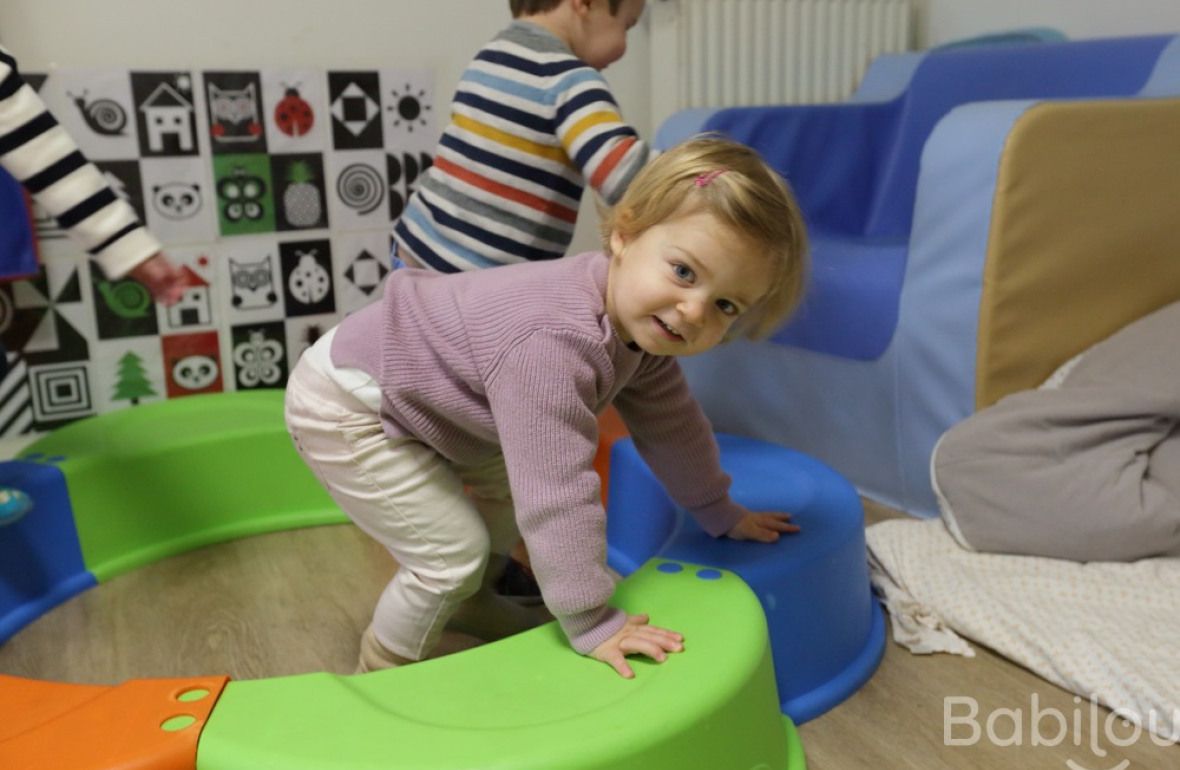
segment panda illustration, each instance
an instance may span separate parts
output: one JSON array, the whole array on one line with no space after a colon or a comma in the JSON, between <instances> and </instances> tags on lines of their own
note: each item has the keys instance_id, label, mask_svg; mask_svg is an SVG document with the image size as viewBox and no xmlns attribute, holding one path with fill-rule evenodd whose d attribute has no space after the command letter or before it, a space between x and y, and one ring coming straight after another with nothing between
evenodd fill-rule
<instances>
[{"instance_id":1,"label":"panda illustration","mask_svg":"<svg viewBox=\"0 0 1180 770\"><path fill-rule=\"evenodd\" d=\"M177 221L191 218L201 209L202 201L200 186L194 183L180 182L170 182L152 187L152 204L156 211L168 219Z\"/></svg>"}]
</instances>

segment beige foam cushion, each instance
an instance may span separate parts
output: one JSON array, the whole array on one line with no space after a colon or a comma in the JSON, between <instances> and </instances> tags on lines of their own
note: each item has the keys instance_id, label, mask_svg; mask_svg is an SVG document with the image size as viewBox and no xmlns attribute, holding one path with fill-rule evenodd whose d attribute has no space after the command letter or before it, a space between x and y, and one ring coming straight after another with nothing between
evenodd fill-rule
<instances>
[{"instance_id":1,"label":"beige foam cushion","mask_svg":"<svg viewBox=\"0 0 1180 770\"><path fill-rule=\"evenodd\" d=\"M1180 99L1114 100L1043 103L1032 107L1014 126L1001 159L982 289L977 348L976 409L981 409L1012 392L1037 386L1066 360L1142 316L1180 298L1180 104Z\"/></svg>"}]
</instances>

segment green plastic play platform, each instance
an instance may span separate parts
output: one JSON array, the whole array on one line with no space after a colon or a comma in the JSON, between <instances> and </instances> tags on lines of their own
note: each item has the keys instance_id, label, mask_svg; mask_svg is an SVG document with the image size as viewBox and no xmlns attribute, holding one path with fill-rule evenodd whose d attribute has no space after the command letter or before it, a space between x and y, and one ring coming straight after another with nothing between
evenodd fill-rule
<instances>
[{"instance_id":1,"label":"green plastic play platform","mask_svg":"<svg viewBox=\"0 0 1180 770\"><path fill-rule=\"evenodd\" d=\"M806 762L792 722L780 714L765 619L755 594L732 572L671 561L649 563L620 584L614 604L684 633L687 650L658 665L635 658L636 679L624 680L603 664L573 653L555 624L459 654L395 670L357 676L316 674L226 683L206 721L186 729L200 731L194 766L198 770L533 770L802 770ZM0 584L17 586L50 546L76 536L81 570L99 582L144 564L206 544L268 531L346 521L295 453L282 421L282 391L255 391L192 397L150 404L73 423L31 445L15 465L62 474L69 498L56 518L44 510L0 531L0 553L21 554L22 561L0 559ZM6 622L27 622L29 606L51 606L69 593L46 584L15 598ZM62 565L43 573L76 582L74 563L64 556ZM136 769L165 767L144 756Z\"/></svg>"},{"instance_id":2,"label":"green plastic play platform","mask_svg":"<svg viewBox=\"0 0 1180 770\"><path fill-rule=\"evenodd\" d=\"M285 428L282 390L254 390L174 399L110 413L69 424L28 446L20 457L53 462L64 474L85 566L101 582L164 557L214 543L267 532L348 521L296 454Z\"/></svg>"},{"instance_id":3,"label":"green plastic play platform","mask_svg":"<svg viewBox=\"0 0 1180 770\"><path fill-rule=\"evenodd\" d=\"M803 754L790 721L779 713L765 624L755 595L732 573L670 562L648 565L620 586L616 602L627 610L652 612L653 620L684 632L687 650L660 665L635 661L636 679L625 681L599 662L573 655L555 623L472 651L401 669L351 677L320 674L228 683L200 739L198 770L365 768L375 770L683 770L691 768L769 770L804 768Z\"/></svg>"}]
</instances>

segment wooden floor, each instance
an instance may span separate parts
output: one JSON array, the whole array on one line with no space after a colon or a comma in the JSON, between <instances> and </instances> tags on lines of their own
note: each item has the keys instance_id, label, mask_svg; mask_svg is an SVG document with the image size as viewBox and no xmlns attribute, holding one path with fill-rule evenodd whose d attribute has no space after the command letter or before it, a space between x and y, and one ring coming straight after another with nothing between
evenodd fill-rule
<instances>
[{"instance_id":1,"label":"wooden floor","mask_svg":"<svg viewBox=\"0 0 1180 770\"><path fill-rule=\"evenodd\" d=\"M355 663L357 641L379 593L395 567L386 553L351 526L335 526L261 536L190 552L117 578L49 612L0 648L0 673L70 682L111 683L129 678L227 674L238 680L321 670L350 674ZM851 698L800 729L810 769L1069 768L1076 770L1180 769L1180 747L1161 747L1144 735L1128 747L1115 746L1106 736L1124 744L1131 730L1117 723L1108 731L1106 713L981 648L973 660L954 656L917 656L889 641L882 664L871 680ZM867 520L869 524L898 514L868 501ZM471 640L452 635L445 641L449 649L462 649ZM947 745L944 724L952 741L969 742L978 724L976 745ZM950 699L952 721L944 720L945 699ZM1057 712L1069 727L1061 738ZM979 706L973 720L968 711L971 701Z\"/></svg>"}]
</instances>

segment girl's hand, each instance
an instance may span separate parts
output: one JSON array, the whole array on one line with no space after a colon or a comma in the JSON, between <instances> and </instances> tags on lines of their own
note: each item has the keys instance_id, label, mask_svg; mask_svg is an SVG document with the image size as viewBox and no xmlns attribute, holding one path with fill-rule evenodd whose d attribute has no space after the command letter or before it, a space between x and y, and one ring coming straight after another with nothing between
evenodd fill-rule
<instances>
[{"instance_id":1,"label":"girl's hand","mask_svg":"<svg viewBox=\"0 0 1180 770\"><path fill-rule=\"evenodd\" d=\"M166 306L174 304L181 299L187 287L182 270L170 261L162 252L158 252L131 270L128 275L144 285L156 301Z\"/></svg>"},{"instance_id":2,"label":"girl's hand","mask_svg":"<svg viewBox=\"0 0 1180 770\"><path fill-rule=\"evenodd\" d=\"M725 535L730 538L736 540L752 540L769 543L777 542L781 533L790 534L801 531L798 525L790 523L791 515L782 513L759 513L747 512Z\"/></svg>"},{"instance_id":3,"label":"girl's hand","mask_svg":"<svg viewBox=\"0 0 1180 770\"><path fill-rule=\"evenodd\" d=\"M626 660L626 656L632 654L642 654L659 663L665 662L668 652L683 652L683 635L672 631L649 625L649 617L645 614L639 615L628 615L625 625L610 638L591 651L590 657L611 665L620 676L629 679L634 677L634 673Z\"/></svg>"}]
</instances>

